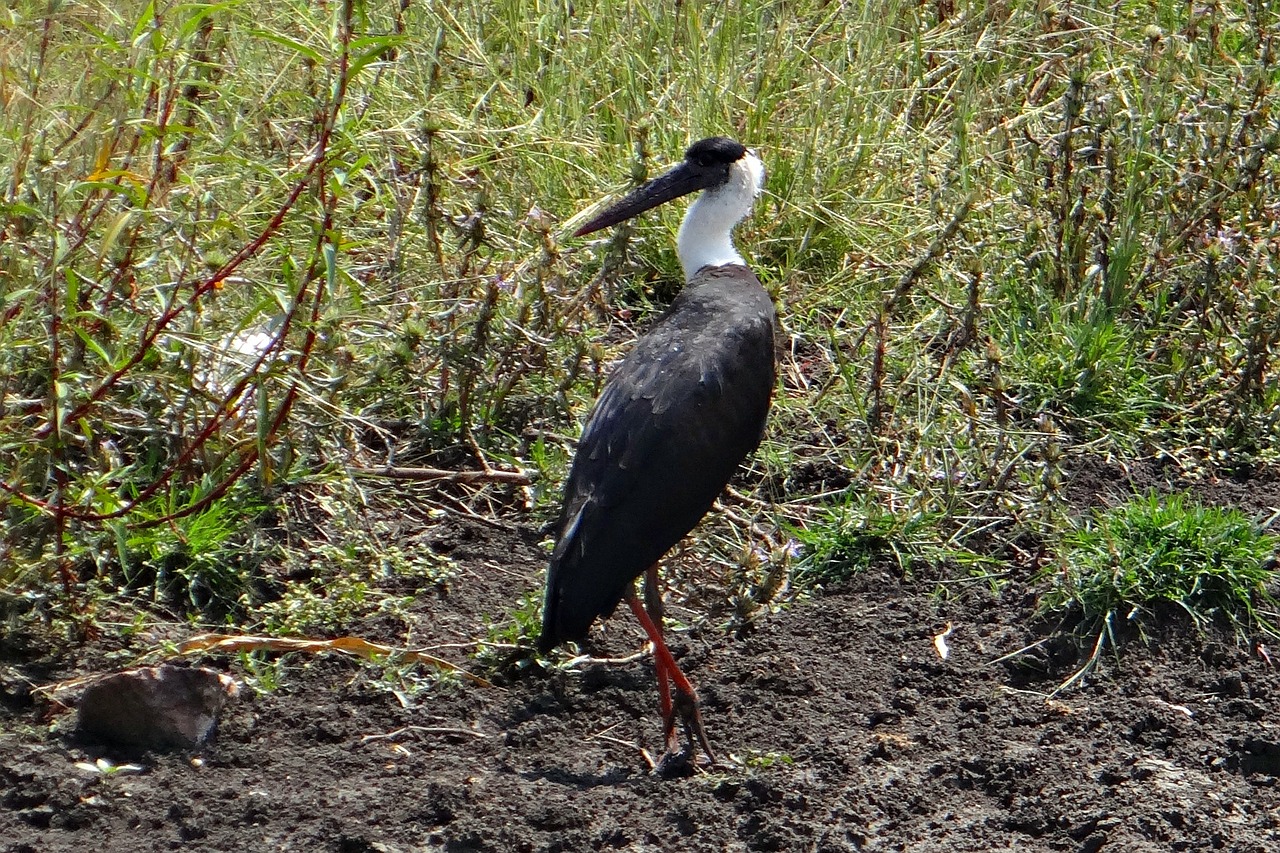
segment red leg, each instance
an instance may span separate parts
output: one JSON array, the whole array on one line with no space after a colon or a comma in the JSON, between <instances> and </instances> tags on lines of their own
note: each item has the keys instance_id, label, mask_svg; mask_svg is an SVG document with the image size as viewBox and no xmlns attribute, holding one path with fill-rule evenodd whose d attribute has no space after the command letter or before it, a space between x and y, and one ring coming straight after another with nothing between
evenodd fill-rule
<instances>
[{"instance_id":1,"label":"red leg","mask_svg":"<svg viewBox=\"0 0 1280 853\"><path fill-rule=\"evenodd\" d=\"M633 594L628 597L629 606L646 632L654 646L655 664L659 674L660 690L664 678L670 678L674 691L671 715L665 722L668 733L668 749L674 752L674 721L677 714L681 718L691 745L694 737L713 766L716 762L702 723L695 690L676 663L662 636L661 630L656 626L637 597Z\"/></svg>"},{"instance_id":2,"label":"red leg","mask_svg":"<svg viewBox=\"0 0 1280 853\"><path fill-rule=\"evenodd\" d=\"M679 751L675 733L675 718L671 693L671 675L655 656L655 668L660 698L660 709L665 728L664 736L668 753ZM656 563L645 572L644 597L645 608L659 636L664 637L664 607Z\"/></svg>"}]
</instances>

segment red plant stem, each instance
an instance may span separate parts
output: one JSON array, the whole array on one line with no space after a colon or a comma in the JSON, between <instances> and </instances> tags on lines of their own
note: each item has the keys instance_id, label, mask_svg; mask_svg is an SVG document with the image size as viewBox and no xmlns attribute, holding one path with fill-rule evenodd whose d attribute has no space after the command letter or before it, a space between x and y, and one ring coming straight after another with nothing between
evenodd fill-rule
<instances>
[{"instance_id":1,"label":"red plant stem","mask_svg":"<svg viewBox=\"0 0 1280 853\"><path fill-rule=\"evenodd\" d=\"M106 377L71 413L58 417L56 393L52 420L36 431L36 438L45 439L59 432L58 424L83 417L99 401L144 357L164 330L180 314L231 275L244 262L255 255L274 236L304 190L318 176L324 176L328 146L348 87L352 4L345 1L339 38L342 44L336 90L308 165L284 202L256 238L242 248L216 272L196 286L187 301L173 304L146 326L137 349L126 362ZM314 263L282 324L275 341L259 358L254 367L226 396L220 409L173 463L155 481L110 514L78 512L64 507L61 487L52 502L39 499L0 481L0 490L54 515L61 531L67 519L98 522L126 515L162 488L230 416L235 407L231 403L238 398L262 361L286 336L311 280L321 272ZM299 385L295 380L280 405L262 442L245 451L235 469L199 500L175 512L140 523L146 528L199 512L224 495L260 458L260 448L271 443L281 430L298 395ZM321 313L325 289L322 282L312 295L311 322L303 343L298 371L304 373L317 338L315 327ZM336 199L326 201L324 218L317 237L316 256L320 256L331 229ZM55 313L53 363L57 366L57 317ZM320 181L320 192L324 195L324 182ZM63 583L71 581L68 572Z\"/></svg>"}]
</instances>

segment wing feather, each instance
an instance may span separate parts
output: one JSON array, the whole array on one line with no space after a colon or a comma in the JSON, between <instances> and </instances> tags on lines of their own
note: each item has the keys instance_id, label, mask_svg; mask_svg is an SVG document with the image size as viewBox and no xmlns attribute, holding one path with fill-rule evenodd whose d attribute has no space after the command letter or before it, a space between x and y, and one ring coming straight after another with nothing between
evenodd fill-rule
<instances>
[{"instance_id":1,"label":"wing feather","mask_svg":"<svg viewBox=\"0 0 1280 853\"><path fill-rule=\"evenodd\" d=\"M710 507L740 463L759 443L774 383L774 309L768 295L746 267L730 266L704 270L611 375L584 429L567 483L558 541L550 565L541 645L546 648L563 639L580 639L598 616L609 616L634 580L690 531Z\"/></svg>"}]
</instances>

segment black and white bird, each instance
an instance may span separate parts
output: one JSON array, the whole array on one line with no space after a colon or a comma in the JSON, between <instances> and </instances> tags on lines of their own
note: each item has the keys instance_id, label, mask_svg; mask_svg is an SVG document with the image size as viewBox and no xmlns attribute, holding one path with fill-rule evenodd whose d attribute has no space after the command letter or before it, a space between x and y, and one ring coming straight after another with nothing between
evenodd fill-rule
<instances>
[{"instance_id":1,"label":"black and white bird","mask_svg":"<svg viewBox=\"0 0 1280 853\"><path fill-rule=\"evenodd\" d=\"M733 245L731 230L750 213L764 183L764 166L756 154L731 138L713 137L694 143L676 168L641 186L577 229L578 237L618 223L665 202L700 190L680 226L676 245L687 283L670 307L611 374L584 428L567 482L554 550L550 560L539 648L546 651L563 641L583 639L596 619L609 616L624 598L653 643L668 761L692 756L695 738L711 763L715 760L703 728L696 693L663 641L661 594L657 584L657 561L700 522L740 464L761 441L775 381L775 309L771 298ZM635 580L646 574L645 606L636 596ZM674 728L679 716L689 743L682 751Z\"/></svg>"}]
</instances>

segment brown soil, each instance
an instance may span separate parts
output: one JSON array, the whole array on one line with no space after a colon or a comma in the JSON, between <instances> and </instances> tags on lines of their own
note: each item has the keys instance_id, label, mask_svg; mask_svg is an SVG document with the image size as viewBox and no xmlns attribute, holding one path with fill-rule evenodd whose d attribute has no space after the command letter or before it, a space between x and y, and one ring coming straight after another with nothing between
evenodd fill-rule
<instances>
[{"instance_id":1,"label":"brown soil","mask_svg":"<svg viewBox=\"0 0 1280 853\"><path fill-rule=\"evenodd\" d=\"M1073 670L1078 658L1060 642L1000 663L997 659L1042 637L1046 626L1031 623L1032 587L1014 580L995 595L979 584L939 585L870 571L843 588L766 617L744 638L711 627L675 634L674 649L701 692L704 719L724 767L669 781L653 775L640 748L662 748L650 662L587 666L578 672L524 673L493 689L454 685L399 698L379 681L377 669L337 658L290 658L278 691L245 695L226 713L217 740L199 753L135 756L145 771L105 778L74 766L101 756L127 760L65 735L66 717L51 727L22 684L49 682L103 666L105 649L89 645L51 660L16 636L0 640L0 850L7 851L494 851L1082 851L1280 851L1280 677L1261 649L1195 633L1172 621L1159 636L1129 641L1119 662L1109 655L1082 688L1049 700L1046 694ZM516 520L504 530L453 521L420 534L456 559L461 572L448 589L420 593L412 625L388 626L381 638L425 644L471 641L522 592L536 592L544 562L536 533ZM1159 470L1090 464L1079 468L1067 492L1082 506L1109 501L1135 488L1169 484ZM1195 486L1205 499L1260 510L1280 506L1278 478L1256 475ZM597 653L624 656L640 645L628 618L619 612ZM950 658L940 659L932 639L950 624Z\"/></svg>"}]
</instances>

